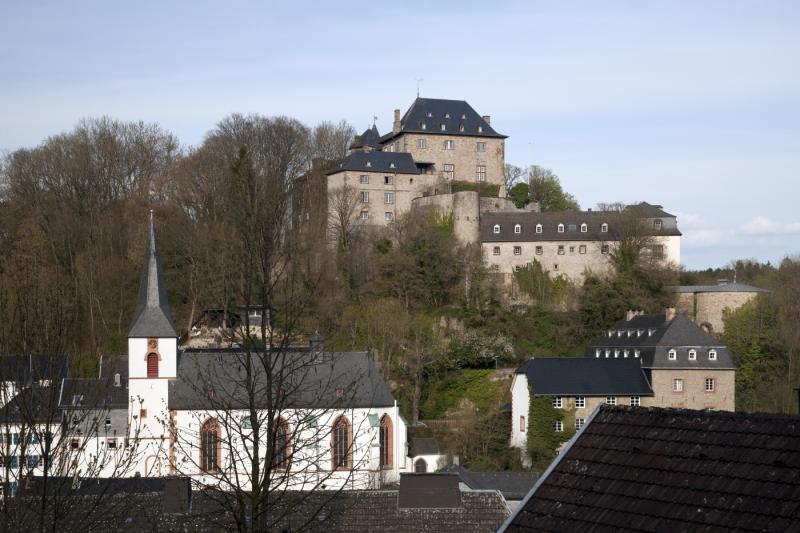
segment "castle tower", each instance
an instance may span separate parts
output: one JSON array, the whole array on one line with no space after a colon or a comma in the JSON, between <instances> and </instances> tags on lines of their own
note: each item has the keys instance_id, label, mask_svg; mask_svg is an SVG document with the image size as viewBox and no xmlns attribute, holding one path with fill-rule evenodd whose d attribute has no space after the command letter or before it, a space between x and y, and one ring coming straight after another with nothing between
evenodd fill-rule
<instances>
[{"instance_id":1,"label":"castle tower","mask_svg":"<svg viewBox=\"0 0 800 533\"><path fill-rule=\"evenodd\" d=\"M153 214L151 210L149 222L148 242L145 252L143 271L141 275L137 305L128 338L130 437L139 439L140 450L146 450L141 472L145 475L159 475L162 466L157 459L162 436L167 434L169 381L177 376L177 334L163 279L161 264L155 235Z\"/></svg>"}]
</instances>

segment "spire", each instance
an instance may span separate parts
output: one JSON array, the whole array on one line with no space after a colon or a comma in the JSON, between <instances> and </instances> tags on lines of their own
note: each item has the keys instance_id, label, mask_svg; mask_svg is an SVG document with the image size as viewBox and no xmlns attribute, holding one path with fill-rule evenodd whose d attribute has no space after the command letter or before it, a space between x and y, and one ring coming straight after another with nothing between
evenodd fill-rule
<instances>
[{"instance_id":1,"label":"spire","mask_svg":"<svg viewBox=\"0 0 800 533\"><path fill-rule=\"evenodd\" d=\"M161 264L155 236L153 211L150 210L148 243L145 253L143 270L141 275L137 305L128 337L155 337L168 338L177 336L165 286L163 280Z\"/></svg>"}]
</instances>

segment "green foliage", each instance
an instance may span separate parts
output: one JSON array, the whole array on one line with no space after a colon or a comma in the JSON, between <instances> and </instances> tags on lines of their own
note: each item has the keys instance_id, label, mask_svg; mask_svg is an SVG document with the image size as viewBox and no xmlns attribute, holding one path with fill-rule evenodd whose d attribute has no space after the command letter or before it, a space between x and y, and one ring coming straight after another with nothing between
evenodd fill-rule
<instances>
[{"instance_id":1,"label":"green foliage","mask_svg":"<svg viewBox=\"0 0 800 533\"><path fill-rule=\"evenodd\" d=\"M529 268L526 268L514 273L515 279L519 288L526 294L533 298L539 305L547 305L558 301L569 293L572 287L571 283L567 277L563 275L559 275L555 277L551 277L549 272L545 269L539 261L534 259Z\"/></svg>"},{"instance_id":2,"label":"green foliage","mask_svg":"<svg viewBox=\"0 0 800 533\"><path fill-rule=\"evenodd\" d=\"M529 391L531 400L529 405L528 422L528 436L527 449L534 466L543 469L555 458L555 451L563 443L570 439L575 433L575 414L574 409L558 409L552 406L552 396L535 396L532 387ZM563 425L563 432L556 432L554 426L559 419Z\"/></svg>"},{"instance_id":3,"label":"green foliage","mask_svg":"<svg viewBox=\"0 0 800 533\"><path fill-rule=\"evenodd\" d=\"M539 203L541 211L546 212L573 211L578 211L580 208L575 198L570 194L564 191L561 185L559 178L550 170L537 166L533 166L529 171L529 195L531 200Z\"/></svg>"},{"instance_id":4,"label":"green foliage","mask_svg":"<svg viewBox=\"0 0 800 533\"><path fill-rule=\"evenodd\" d=\"M477 191L480 197L498 197L499 195L500 185L496 184L491 184L483 182L453 181L451 187L451 191L454 193L464 191Z\"/></svg>"},{"instance_id":5,"label":"green foliage","mask_svg":"<svg viewBox=\"0 0 800 533\"><path fill-rule=\"evenodd\" d=\"M528 183L522 183L518 183L512 187L508 192L508 196L514 203L517 208L522 208L531 202Z\"/></svg>"},{"instance_id":6,"label":"green foliage","mask_svg":"<svg viewBox=\"0 0 800 533\"><path fill-rule=\"evenodd\" d=\"M446 214L442 214L437 210L431 210L431 224L437 228L449 234L452 234L454 230L454 216L452 213Z\"/></svg>"},{"instance_id":7,"label":"green foliage","mask_svg":"<svg viewBox=\"0 0 800 533\"><path fill-rule=\"evenodd\" d=\"M448 363L451 367L460 368L480 368L493 367L497 364L505 364L514 360L514 349L510 338L500 334L490 334L468 329L463 335L456 336L451 340L448 353Z\"/></svg>"},{"instance_id":8,"label":"green foliage","mask_svg":"<svg viewBox=\"0 0 800 533\"><path fill-rule=\"evenodd\" d=\"M498 383L490 379L495 371L488 369L466 369L450 372L430 384L427 397L421 407L421 417L435 419L443 417L448 410L456 408L462 400L467 400L481 411L487 411L498 403L503 393Z\"/></svg>"}]
</instances>

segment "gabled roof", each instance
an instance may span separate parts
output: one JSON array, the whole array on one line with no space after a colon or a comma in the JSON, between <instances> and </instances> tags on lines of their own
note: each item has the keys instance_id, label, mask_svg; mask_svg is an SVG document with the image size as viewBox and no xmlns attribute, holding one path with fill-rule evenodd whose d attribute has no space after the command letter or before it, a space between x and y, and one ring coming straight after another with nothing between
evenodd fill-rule
<instances>
[{"instance_id":1,"label":"gabled roof","mask_svg":"<svg viewBox=\"0 0 800 533\"><path fill-rule=\"evenodd\" d=\"M259 407L266 408L268 401L265 367L270 366L273 374L273 395L280 389L284 396L283 407L288 409L303 408L330 408L390 407L394 405L394 398L378 370L366 352L329 352L315 353L310 350L277 351L267 354L239 349L197 350L188 349L180 353L176 379L169 382L169 409L180 410L248 408L249 404L245 391L244 364L249 354L256 369L254 378L256 401Z\"/></svg>"},{"instance_id":2,"label":"gabled roof","mask_svg":"<svg viewBox=\"0 0 800 533\"><path fill-rule=\"evenodd\" d=\"M408 437L408 456L413 457L421 455L437 455L441 453L440 450L439 445L435 438L425 437Z\"/></svg>"},{"instance_id":3,"label":"gabled roof","mask_svg":"<svg viewBox=\"0 0 800 533\"><path fill-rule=\"evenodd\" d=\"M422 508L435 509L449 509L461 507L461 495L458 476L453 474L434 473L418 474L408 473L410 474L401 474L399 492L398 505L399 509L413 508L418 509Z\"/></svg>"},{"instance_id":4,"label":"gabled roof","mask_svg":"<svg viewBox=\"0 0 800 533\"><path fill-rule=\"evenodd\" d=\"M506 500L521 500L530 490L541 475L537 473L505 471L501 472L474 472L462 466L450 464L440 471L446 473L453 473L459 476L460 481L473 490L497 490L501 492Z\"/></svg>"},{"instance_id":5,"label":"gabled roof","mask_svg":"<svg viewBox=\"0 0 800 533\"><path fill-rule=\"evenodd\" d=\"M466 101L458 100L423 98L418 97L402 117L400 123L400 133L391 132L380 139L383 144L400 134L409 133L438 134L452 136L469 136L503 138L508 137L495 131ZM441 130L444 124L445 129Z\"/></svg>"},{"instance_id":6,"label":"gabled roof","mask_svg":"<svg viewBox=\"0 0 800 533\"><path fill-rule=\"evenodd\" d=\"M370 152L354 152L350 154L341 162L339 166L327 172L328 176L342 171L371 172L395 174L419 174L420 172L411 155L411 154L403 152L387 152L374 151Z\"/></svg>"},{"instance_id":7,"label":"gabled roof","mask_svg":"<svg viewBox=\"0 0 800 533\"><path fill-rule=\"evenodd\" d=\"M672 287L671 288L674 292L683 293L725 292L749 292L766 293L770 292L769 290L756 287L745 284L733 282L735 283L722 283L715 285L687 285Z\"/></svg>"},{"instance_id":8,"label":"gabled roof","mask_svg":"<svg viewBox=\"0 0 800 533\"><path fill-rule=\"evenodd\" d=\"M81 378L68 378L63 380L58 405L60 409L75 409L79 410L94 409L127 409L129 397L127 383L127 379L122 379L119 386L115 386L113 377L109 379Z\"/></svg>"},{"instance_id":9,"label":"gabled roof","mask_svg":"<svg viewBox=\"0 0 800 533\"><path fill-rule=\"evenodd\" d=\"M22 390L0 409L0 423L19 423L26 424L45 423L49 422L55 424L59 423L58 412L59 391L57 385L44 386L33 385Z\"/></svg>"},{"instance_id":10,"label":"gabled roof","mask_svg":"<svg viewBox=\"0 0 800 533\"><path fill-rule=\"evenodd\" d=\"M800 531L800 417L765 414L601 406L533 488L523 503L507 521L500 531L730 531Z\"/></svg>"},{"instance_id":11,"label":"gabled roof","mask_svg":"<svg viewBox=\"0 0 800 533\"><path fill-rule=\"evenodd\" d=\"M668 322L665 314L636 315L630 320L622 320L613 325L606 334L593 340L587 349L587 357L598 358L597 350L601 350L601 358L605 357L605 350L640 350L642 365L646 368L676 368L735 369L735 365L727 347L680 313ZM676 360L669 360L668 354L671 349L676 349ZM716 360L709 360L708 353L712 348L717 354ZM695 360L689 360L689 352L692 348L697 352Z\"/></svg>"},{"instance_id":12,"label":"gabled roof","mask_svg":"<svg viewBox=\"0 0 800 533\"><path fill-rule=\"evenodd\" d=\"M653 394L651 387L646 378L638 359L600 359L575 357L561 358L542 357L544 358L532 358L519 368L516 373L525 375L535 395L558 396L648 396Z\"/></svg>"},{"instance_id":13,"label":"gabled roof","mask_svg":"<svg viewBox=\"0 0 800 533\"><path fill-rule=\"evenodd\" d=\"M644 202L629 205L624 208L624 212L631 212L638 216L645 218L675 218L675 215L669 213L663 210L662 205L655 205Z\"/></svg>"},{"instance_id":14,"label":"gabled roof","mask_svg":"<svg viewBox=\"0 0 800 533\"><path fill-rule=\"evenodd\" d=\"M361 135L355 137L355 138L349 147L352 150L358 149L366 147L370 147L374 149L379 147L379 143L380 135L375 124L370 128L366 129Z\"/></svg>"},{"instance_id":15,"label":"gabled roof","mask_svg":"<svg viewBox=\"0 0 800 533\"><path fill-rule=\"evenodd\" d=\"M129 337L140 337L171 338L178 337L163 278L161 263L155 235L153 214L151 210L149 222L148 243L145 251L144 264L140 280L139 292L137 305L129 332Z\"/></svg>"}]
</instances>

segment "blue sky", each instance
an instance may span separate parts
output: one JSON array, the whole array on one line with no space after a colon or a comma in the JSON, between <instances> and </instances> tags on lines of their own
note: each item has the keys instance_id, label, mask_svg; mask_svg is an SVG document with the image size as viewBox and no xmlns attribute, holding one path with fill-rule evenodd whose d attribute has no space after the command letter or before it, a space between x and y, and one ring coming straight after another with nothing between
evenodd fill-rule
<instances>
[{"instance_id":1,"label":"blue sky","mask_svg":"<svg viewBox=\"0 0 800 533\"><path fill-rule=\"evenodd\" d=\"M0 2L0 151L36 145L49 135L71 129L81 117L107 115L126 120L157 121L188 145L197 144L219 119L234 111L293 116L307 123L344 119L363 130L376 114L381 132L390 128L393 108L407 108L415 97L416 78L423 78L421 96L468 100L480 114L491 114L493 127L507 135L507 162L523 165L536 163L553 169L585 208L603 201L650 201L677 215L683 235L683 261L688 268L720 266L737 257L776 261L800 250L800 2L412 2L372 3L256 2Z\"/></svg>"}]
</instances>

